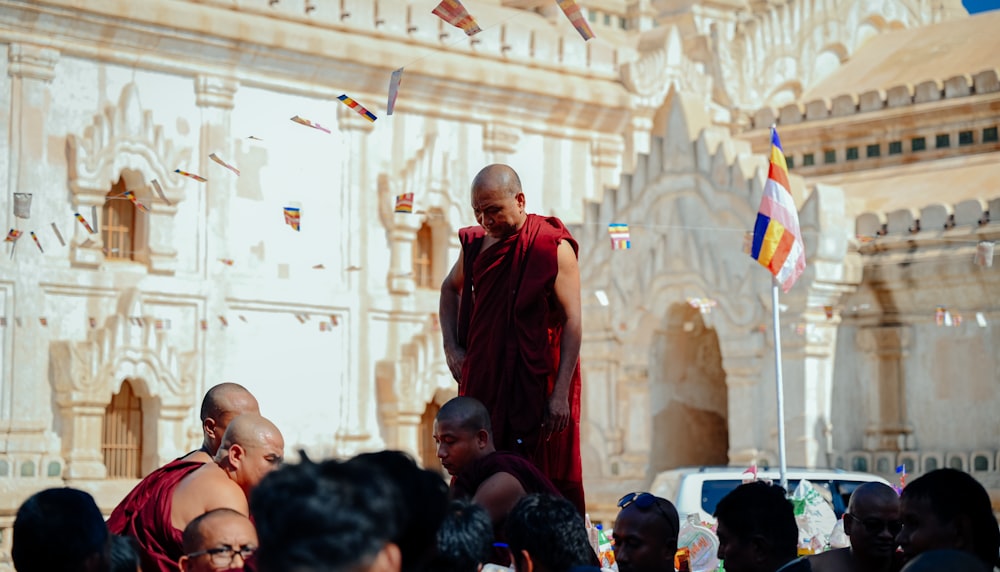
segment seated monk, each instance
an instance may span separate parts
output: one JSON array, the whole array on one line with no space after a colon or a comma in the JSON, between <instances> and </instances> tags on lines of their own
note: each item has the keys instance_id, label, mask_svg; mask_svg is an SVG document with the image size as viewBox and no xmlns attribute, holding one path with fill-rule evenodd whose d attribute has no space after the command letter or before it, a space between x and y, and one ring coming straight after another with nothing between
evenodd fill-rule
<instances>
[{"instance_id":1,"label":"seated monk","mask_svg":"<svg viewBox=\"0 0 1000 572\"><path fill-rule=\"evenodd\" d=\"M122 501L113 511L107 522L110 532L119 535L124 534L126 523L134 512L148 501L149 496L156 490L158 481L171 478L171 474L212 461L221 444L223 435L232 419L243 414L259 414L258 402L252 394L241 385L233 383L221 383L209 389L203 400L201 408L201 417L204 439L201 448L171 462L147 475Z\"/></svg>"},{"instance_id":2,"label":"seated monk","mask_svg":"<svg viewBox=\"0 0 1000 572\"><path fill-rule=\"evenodd\" d=\"M496 450L493 441L490 416L482 402L470 397L456 397L445 403L439 411L434 422L433 436L437 446L437 454L446 470L453 476L451 487L453 498L469 498L486 509L497 533L502 534L503 524L510 511L521 498L532 493L545 493L557 496L562 496L551 482L531 461L514 452Z\"/></svg>"},{"instance_id":3,"label":"seated monk","mask_svg":"<svg viewBox=\"0 0 1000 572\"><path fill-rule=\"evenodd\" d=\"M249 493L265 475L279 466L283 458L284 441L280 432L270 421L259 415L247 414L235 418L228 426L214 461L209 463L188 462L184 467L170 472L154 484L154 489L146 501L129 514L123 534L135 538L140 547L143 571L177 571L177 563L182 555L182 531L192 520L209 511L221 508L228 508L249 516L248 499Z\"/></svg>"}]
</instances>

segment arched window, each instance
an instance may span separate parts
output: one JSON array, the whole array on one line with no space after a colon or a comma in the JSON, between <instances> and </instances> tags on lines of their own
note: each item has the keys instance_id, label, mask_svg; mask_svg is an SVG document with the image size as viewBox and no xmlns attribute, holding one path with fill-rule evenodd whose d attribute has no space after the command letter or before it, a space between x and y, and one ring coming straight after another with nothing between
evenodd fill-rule
<instances>
[{"instance_id":1,"label":"arched window","mask_svg":"<svg viewBox=\"0 0 1000 572\"><path fill-rule=\"evenodd\" d=\"M143 424L141 402L132 389L130 384L127 380L122 383L120 391L112 397L111 403L107 406L104 419L102 447L104 462L108 472L108 479L141 479L142 439L142 428Z\"/></svg>"},{"instance_id":2,"label":"arched window","mask_svg":"<svg viewBox=\"0 0 1000 572\"><path fill-rule=\"evenodd\" d=\"M433 233L431 227L425 222L417 232L416 239L413 244L413 272L415 284L419 288L434 288L433 279L434 264L433 249Z\"/></svg>"},{"instance_id":3,"label":"arched window","mask_svg":"<svg viewBox=\"0 0 1000 572\"><path fill-rule=\"evenodd\" d=\"M135 225L136 209L132 202L124 196L127 190L125 181L120 177L106 197L103 213L103 222L101 229L105 258L111 260L134 260L136 230Z\"/></svg>"}]
</instances>

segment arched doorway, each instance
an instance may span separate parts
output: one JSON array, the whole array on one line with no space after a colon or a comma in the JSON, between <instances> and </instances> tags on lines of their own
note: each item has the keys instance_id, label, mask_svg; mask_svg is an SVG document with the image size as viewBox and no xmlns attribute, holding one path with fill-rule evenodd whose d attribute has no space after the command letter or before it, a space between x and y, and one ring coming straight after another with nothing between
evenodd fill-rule
<instances>
[{"instance_id":1,"label":"arched doorway","mask_svg":"<svg viewBox=\"0 0 1000 572\"><path fill-rule=\"evenodd\" d=\"M665 329L659 332L653 345L652 366L650 373L653 432L650 467L653 473L682 466L699 465L728 465L729 432L727 387L718 337L714 328L707 327L700 310L688 304L673 304L668 311Z\"/></svg>"}]
</instances>

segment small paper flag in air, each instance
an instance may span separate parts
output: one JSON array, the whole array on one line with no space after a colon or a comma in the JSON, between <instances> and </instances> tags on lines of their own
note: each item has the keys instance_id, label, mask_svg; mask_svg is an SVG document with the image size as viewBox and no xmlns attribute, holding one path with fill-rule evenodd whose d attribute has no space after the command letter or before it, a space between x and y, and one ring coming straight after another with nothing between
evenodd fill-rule
<instances>
[{"instance_id":1,"label":"small paper flag in air","mask_svg":"<svg viewBox=\"0 0 1000 572\"><path fill-rule=\"evenodd\" d=\"M51 226L57 238L61 244L62 246L66 246L66 244L55 222L51 222Z\"/></svg>"},{"instance_id":2,"label":"small paper flag in air","mask_svg":"<svg viewBox=\"0 0 1000 572\"><path fill-rule=\"evenodd\" d=\"M974 261L977 266L988 268L993 266L994 250L995 243L991 241L982 241L977 244L977 247Z\"/></svg>"},{"instance_id":3,"label":"small paper flag in air","mask_svg":"<svg viewBox=\"0 0 1000 572\"><path fill-rule=\"evenodd\" d=\"M248 323L248 319L243 315L238 315L238 317L242 322L247 323Z\"/></svg>"},{"instance_id":4,"label":"small paper flag in air","mask_svg":"<svg viewBox=\"0 0 1000 572\"><path fill-rule=\"evenodd\" d=\"M300 209L295 207L284 207L284 211L285 223L292 227L296 231L300 231Z\"/></svg>"},{"instance_id":5,"label":"small paper flag in air","mask_svg":"<svg viewBox=\"0 0 1000 572\"><path fill-rule=\"evenodd\" d=\"M289 119L295 122L324 132L330 134L331 130L317 123L315 123L307 119L302 118L297 115Z\"/></svg>"},{"instance_id":6,"label":"small paper flag in air","mask_svg":"<svg viewBox=\"0 0 1000 572\"><path fill-rule=\"evenodd\" d=\"M201 321L200 319L200 329L203 331L207 331L208 327L208 323L207 320L202 319Z\"/></svg>"},{"instance_id":7,"label":"small paper flag in air","mask_svg":"<svg viewBox=\"0 0 1000 572\"><path fill-rule=\"evenodd\" d=\"M218 318L223 327L228 327L228 320L223 315L219 315Z\"/></svg>"},{"instance_id":8,"label":"small paper flag in air","mask_svg":"<svg viewBox=\"0 0 1000 572\"><path fill-rule=\"evenodd\" d=\"M317 264L312 267L314 269L325 269L325 265L323 264Z\"/></svg>"},{"instance_id":9,"label":"small paper flag in air","mask_svg":"<svg viewBox=\"0 0 1000 572\"><path fill-rule=\"evenodd\" d=\"M130 200L137 209L143 212L149 212L149 209L142 203L138 199L133 191L125 191L124 196Z\"/></svg>"},{"instance_id":10,"label":"small paper flag in air","mask_svg":"<svg viewBox=\"0 0 1000 572\"><path fill-rule=\"evenodd\" d=\"M833 318L834 313L834 309L833 305L824 305L824 311L825 315L828 320Z\"/></svg>"},{"instance_id":11,"label":"small paper flag in air","mask_svg":"<svg viewBox=\"0 0 1000 572\"><path fill-rule=\"evenodd\" d=\"M164 328L164 321L161 319L156 319L154 323L154 329L158 331L162 331Z\"/></svg>"},{"instance_id":12,"label":"small paper flag in air","mask_svg":"<svg viewBox=\"0 0 1000 572\"><path fill-rule=\"evenodd\" d=\"M36 234L32 231L31 230L30 234L32 238L41 252L44 253L44 250Z\"/></svg>"},{"instance_id":13,"label":"small paper flag in air","mask_svg":"<svg viewBox=\"0 0 1000 572\"><path fill-rule=\"evenodd\" d=\"M302 324L304 324L305 323L307 319L304 315L300 314L295 314L295 318Z\"/></svg>"},{"instance_id":14,"label":"small paper flag in air","mask_svg":"<svg viewBox=\"0 0 1000 572\"><path fill-rule=\"evenodd\" d=\"M357 102L345 94L343 94L337 98L346 105L357 112L360 115L369 121L374 122L377 118L375 115L362 106Z\"/></svg>"},{"instance_id":15,"label":"small paper flag in air","mask_svg":"<svg viewBox=\"0 0 1000 572\"><path fill-rule=\"evenodd\" d=\"M337 326L339 325L339 321L337 316L335 315L331 315L330 318L330 322L333 326Z\"/></svg>"},{"instance_id":16,"label":"small paper flag in air","mask_svg":"<svg viewBox=\"0 0 1000 572\"><path fill-rule=\"evenodd\" d=\"M587 41L595 37L595 36L575 0L556 0L559 6L574 27L585 41Z\"/></svg>"},{"instance_id":17,"label":"small paper flag in air","mask_svg":"<svg viewBox=\"0 0 1000 572\"><path fill-rule=\"evenodd\" d=\"M152 187L156 193L160 198L162 200L168 205L173 205L167 198L158 180L154 179L151 182Z\"/></svg>"},{"instance_id":18,"label":"small paper flag in air","mask_svg":"<svg viewBox=\"0 0 1000 572\"><path fill-rule=\"evenodd\" d=\"M404 193L396 196L395 205L395 213L412 213L413 209L413 203L414 193Z\"/></svg>"},{"instance_id":19,"label":"small paper flag in air","mask_svg":"<svg viewBox=\"0 0 1000 572\"><path fill-rule=\"evenodd\" d=\"M264 140L255 136L251 135L252 136L248 136L247 139L259 141L263 141Z\"/></svg>"},{"instance_id":20,"label":"small paper flag in air","mask_svg":"<svg viewBox=\"0 0 1000 572\"><path fill-rule=\"evenodd\" d=\"M355 265L349 265L345 270L349 272L359 271L362 270L362 267Z\"/></svg>"},{"instance_id":21,"label":"small paper flag in air","mask_svg":"<svg viewBox=\"0 0 1000 572\"><path fill-rule=\"evenodd\" d=\"M219 157L215 153L211 153L208 157L218 164L234 173L238 176L240 175L240 170L225 161Z\"/></svg>"},{"instance_id":22,"label":"small paper flag in air","mask_svg":"<svg viewBox=\"0 0 1000 572\"><path fill-rule=\"evenodd\" d=\"M22 327L23 325L22 318L20 317L16 317L15 320L15 322L18 327Z\"/></svg>"},{"instance_id":23,"label":"small paper flag in air","mask_svg":"<svg viewBox=\"0 0 1000 572\"><path fill-rule=\"evenodd\" d=\"M403 67L392 72L389 84L387 107L386 115L391 115L393 114L403 71Z\"/></svg>"},{"instance_id":24,"label":"small paper flag in air","mask_svg":"<svg viewBox=\"0 0 1000 572\"><path fill-rule=\"evenodd\" d=\"M187 172L176 168L174 172L186 177L188 177L202 183L207 182L207 179L199 175Z\"/></svg>"},{"instance_id":25,"label":"small paper flag in air","mask_svg":"<svg viewBox=\"0 0 1000 572\"><path fill-rule=\"evenodd\" d=\"M432 13L448 23L463 30L467 36L472 36L481 31L477 23L462 4L460 0L442 0L432 12Z\"/></svg>"},{"instance_id":26,"label":"small paper flag in air","mask_svg":"<svg viewBox=\"0 0 1000 572\"><path fill-rule=\"evenodd\" d=\"M319 328L320 332L331 331L330 324L327 322L319 322Z\"/></svg>"},{"instance_id":27,"label":"small paper flag in air","mask_svg":"<svg viewBox=\"0 0 1000 572\"><path fill-rule=\"evenodd\" d=\"M940 326L944 324L945 320L946 310L944 306L937 306L935 312L935 321L936 325Z\"/></svg>"},{"instance_id":28,"label":"small paper flag in air","mask_svg":"<svg viewBox=\"0 0 1000 572\"><path fill-rule=\"evenodd\" d=\"M753 231L745 231L743 239L742 249L744 254L750 255L752 251L753 237Z\"/></svg>"},{"instance_id":29,"label":"small paper flag in air","mask_svg":"<svg viewBox=\"0 0 1000 572\"><path fill-rule=\"evenodd\" d=\"M89 317L88 320L90 328L92 329L96 328L97 324L96 318L92 317Z\"/></svg>"},{"instance_id":30,"label":"small paper flag in air","mask_svg":"<svg viewBox=\"0 0 1000 572\"><path fill-rule=\"evenodd\" d=\"M5 242L10 242L15 243L20 237L24 232L11 228L8 233L4 241Z\"/></svg>"},{"instance_id":31,"label":"small paper flag in air","mask_svg":"<svg viewBox=\"0 0 1000 572\"><path fill-rule=\"evenodd\" d=\"M94 234L100 234L100 224L98 216L98 210L96 205L92 205L91 220L93 224Z\"/></svg>"},{"instance_id":32,"label":"small paper flag in air","mask_svg":"<svg viewBox=\"0 0 1000 572\"><path fill-rule=\"evenodd\" d=\"M906 484L906 474L907 474L905 465L900 465L896 467L895 472L900 475L900 489L904 488Z\"/></svg>"},{"instance_id":33,"label":"small paper flag in air","mask_svg":"<svg viewBox=\"0 0 1000 572\"><path fill-rule=\"evenodd\" d=\"M228 266L233 266L234 264L234 260L232 259L224 258L220 258L219 261L225 265Z\"/></svg>"},{"instance_id":34,"label":"small paper flag in air","mask_svg":"<svg viewBox=\"0 0 1000 572\"><path fill-rule=\"evenodd\" d=\"M612 250L630 249L631 245L630 240L629 225L621 223L612 223L608 225L608 230L612 246Z\"/></svg>"},{"instance_id":35,"label":"small paper flag in air","mask_svg":"<svg viewBox=\"0 0 1000 572\"><path fill-rule=\"evenodd\" d=\"M0 317L0 327L6 327L7 325L7 318L5 317Z\"/></svg>"},{"instance_id":36,"label":"small paper flag in air","mask_svg":"<svg viewBox=\"0 0 1000 572\"><path fill-rule=\"evenodd\" d=\"M42 327L46 327L48 326L48 322L46 317L39 317L39 322Z\"/></svg>"}]
</instances>

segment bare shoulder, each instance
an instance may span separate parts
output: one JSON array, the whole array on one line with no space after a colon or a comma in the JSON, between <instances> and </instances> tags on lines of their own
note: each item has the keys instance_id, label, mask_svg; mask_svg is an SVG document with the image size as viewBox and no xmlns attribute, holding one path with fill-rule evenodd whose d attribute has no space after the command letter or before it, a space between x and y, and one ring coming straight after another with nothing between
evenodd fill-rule
<instances>
[{"instance_id":1,"label":"bare shoulder","mask_svg":"<svg viewBox=\"0 0 1000 572\"><path fill-rule=\"evenodd\" d=\"M171 504L171 520L174 527L182 529L192 520L205 512L219 508L231 508L248 515L247 500L242 490L223 470L213 463L207 463L180 481L174 493Z\"/></svg>"},{"instance_id":2,"label":"bare shoulder","mask_svg":"<svg viewBox=\"0 0 1000 572\"><path fill-rule=\"evenodd\" d=\"M809 556L808 559L813 572L850 572L852 569L852 561L849 548L840 548Z\"/></svg>"}]
</instances>

